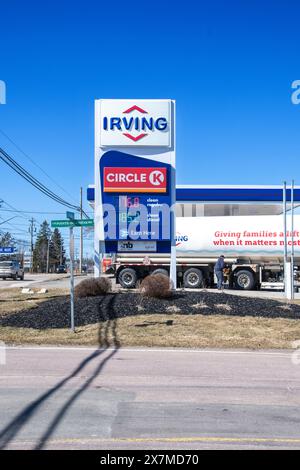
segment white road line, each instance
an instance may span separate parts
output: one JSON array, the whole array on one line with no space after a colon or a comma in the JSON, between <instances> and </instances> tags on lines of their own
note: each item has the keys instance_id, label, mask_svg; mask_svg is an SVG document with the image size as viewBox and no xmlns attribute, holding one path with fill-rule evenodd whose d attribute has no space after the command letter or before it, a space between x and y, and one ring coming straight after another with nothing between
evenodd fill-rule
<instances>
[{"instance_id":1,"label":"white road line","mask_svg":"<svg viewBox=\"0 0 300 470\"><path fill-rule=\"evenodd\" d=\"M207 436L199 437L195 436L191 437L179 437L125 437L115 438L111 437L105 438L98 437L92 438L65 438L51 439L47 441L46 446L54 445L73 444L95 444L132 443L130 444L139 443L216 443L245 443L262 444L271 443L298 445L300 444L300 437L224 437L214 436L216 437ZM36 441L13 439L11 443L14 445L34 445Z\"/></svg>"},{"instance_id":2,"label":"white road line","mask_svg":"<svg viewBox=\"0 0 300 470\"><path fill-rule=\"evenodd\" d=\"M128 348L124 347L117 350L124 352L131 352L150 353L154 352L161 353L165 352L169 353L210 354L218 354L241 355L248 355L269 356L282 357L286 358L290 356L290 355L293 350L285 350L285 352L251 351L253 350L246 351L228 350L214 350L180 349L168 349L164 348L158 349L146 348ZM77 347L55 346L7 346L7 350L22 350L55 351L113 351L117 348L103 348L83 347L79 346Z\"/></svg>"}]
</instances>

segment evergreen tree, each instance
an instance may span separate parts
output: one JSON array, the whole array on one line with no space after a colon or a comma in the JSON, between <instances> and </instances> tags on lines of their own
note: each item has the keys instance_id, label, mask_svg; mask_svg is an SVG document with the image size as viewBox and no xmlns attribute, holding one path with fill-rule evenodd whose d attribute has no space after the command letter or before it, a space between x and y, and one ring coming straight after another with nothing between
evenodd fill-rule
<instances>
[{"instance_id":1,"label":"evergreen tree","mask_svg":"<svg viewBox=\"0 0 300 470\"><path fill-rule=\"evenodd\" d=\"M38 233L34 248L33 255L33 267L34 271L39 272L46 273L47 261L48 243L50 243L49 250L49 256L50 254L51 244L51 230L49 225L47 221L44 221L41 225ZM49 257L50 262L50 256Z\"/></svg>"},{"instance_id":2,"label":"evergreen tree","mask_svg":"<svg viewBox=\"0 0 300 470\"><path fill-rule=\"evenodd\" d=\"M60 232L56 227L53 232L51 237L50 252L50 263L52 271L53 271L61 264L65 264L66 260L65 253L64 244L62 236Z\"/></svg>"},{"instance_id":3,"label":"evergreen tree","mask_svg":"<svg viewBox=\"0 0 300 470\"><path fill-rule=\"evenodd\" d=\"M13 247L15 246L15 242L12 236L9 232L7 232L0 235L0 246L3 247Z\"/></svg>"}]
</instances>

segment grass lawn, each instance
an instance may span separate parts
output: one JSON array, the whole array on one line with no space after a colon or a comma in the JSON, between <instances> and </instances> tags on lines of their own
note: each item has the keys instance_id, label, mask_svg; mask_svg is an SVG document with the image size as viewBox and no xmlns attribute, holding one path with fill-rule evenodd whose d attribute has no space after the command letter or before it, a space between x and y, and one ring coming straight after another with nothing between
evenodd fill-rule
<instances>
[{"instance_id":1,"label":"grass lawn","mask_svg":"<svg viewBox=\"0 0 300 470\"><path fill-rule=\"evenodd\" d=\"M300 339L300 320L279 318L243 317L226 315L183 315L174 313L158 314L153 311L153 314L130 316L77 327L75 334L66 328L39 329L16 327L0 326L0 340L8 344L29 344L40 345L44 344L59 345L132 346L206 348L249 348L258 349L281 348L292 348L292 341ZM19 290L3 289L0 293L0 317L10 315L22 310L35 308L38 304L50 298L66 295L66 291L53 290L46 294L23 295Z\"/></svg>"}]
</instances>

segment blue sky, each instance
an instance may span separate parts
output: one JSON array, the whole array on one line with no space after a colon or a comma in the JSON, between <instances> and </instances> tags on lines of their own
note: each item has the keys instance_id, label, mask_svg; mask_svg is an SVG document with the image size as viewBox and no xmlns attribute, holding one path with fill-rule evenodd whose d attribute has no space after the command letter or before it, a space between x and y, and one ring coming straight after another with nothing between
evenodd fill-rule
<instances>
[{"instance_id":1,"label":"blue sky","mask_svg":"<svg viewBox=\"0 0 300 470\"><path fill-rule=\"evenodd\" d=\"M300 5L295 1L229 1L201 2L197 1L107 2L95 1L61 2L11 1L0 6L1 29L0 78L7 84L7 105L0 105L0 128L69 193L64 193L0 134L0 145L13 154L17 160L52 189L71 201L78 201L80 187L93 182L93 99L98 98L171 98L177 101L177 180L179 184L281 184L283 179L297 179L300 168L300 106L291 104L291 82L300 78L299 45L300 41L299 22ZM64 208L58 206L31 188L7 167L0 163L1 178L0 197L22 210L64 212Z\"/></svg>"}]
</instances>

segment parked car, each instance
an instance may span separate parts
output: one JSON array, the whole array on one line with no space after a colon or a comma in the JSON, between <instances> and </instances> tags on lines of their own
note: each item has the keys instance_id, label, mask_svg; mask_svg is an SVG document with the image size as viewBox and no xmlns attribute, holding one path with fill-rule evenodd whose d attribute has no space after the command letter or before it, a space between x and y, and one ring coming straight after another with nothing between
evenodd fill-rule
<instances>
[{"instance_id":1,"label":"parked car","mask_svg":"<svg viewBox=\"0 0 300 470\"><path fill-rule=\"evenodd\" d=\"M24 270L23 268L18 261L1 261L0 264L0 276L4 281L6 278L10 278L16 280L18 279L23 280L24 278Z\"/></svg>"},{"instance_id":2,"label":"parked car","mask_svg":"<svg viewBox=\"0 0 300 470\"><path fill-rule=\"evenodd\" d=\"M67 269L65 265L59 265L56 269L56 273L60 273L59 274L63 273L67 273Z\"/></svg>"}]
</instances>

